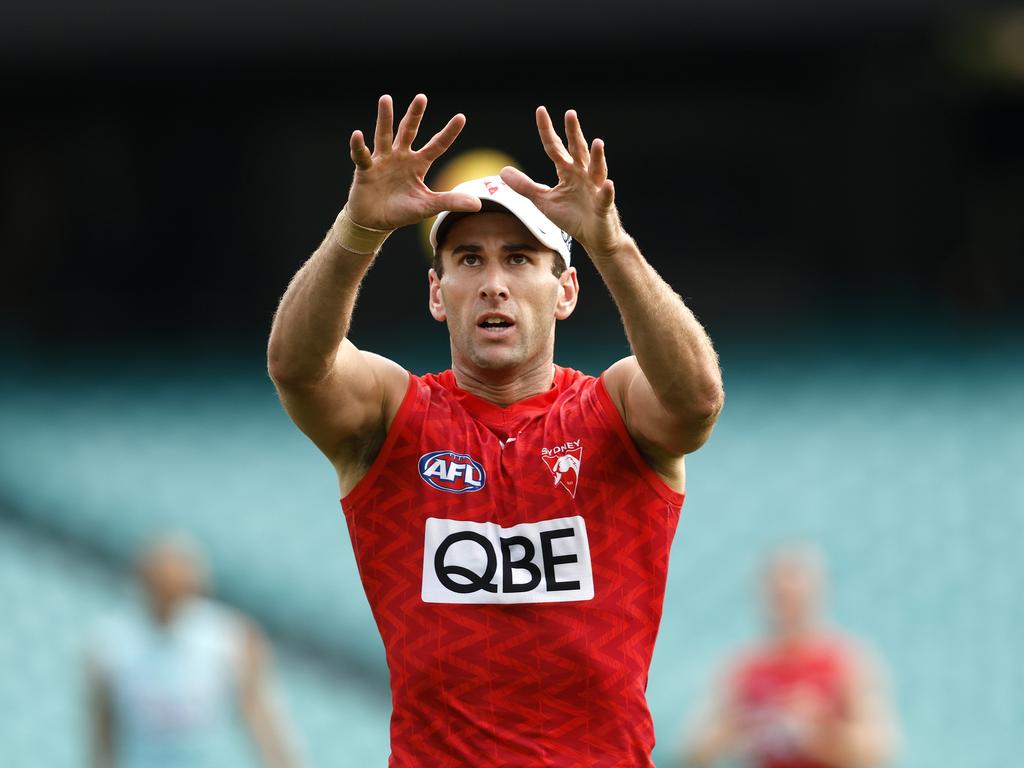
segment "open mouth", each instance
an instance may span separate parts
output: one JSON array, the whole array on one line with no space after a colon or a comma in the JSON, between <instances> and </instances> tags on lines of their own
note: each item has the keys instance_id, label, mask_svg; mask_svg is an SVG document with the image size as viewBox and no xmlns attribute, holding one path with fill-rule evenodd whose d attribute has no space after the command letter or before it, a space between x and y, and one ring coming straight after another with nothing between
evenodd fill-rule
<instances>
[{"instance_id":1,"label":"open mouth","mask_svg":"<svg viewBox=\"0 0 1024 768\"><path fill-rule=\"evenodd\" d=\"M490 333L498 334L509 329L515 325L514 321L504 316L486 316L478 322L477 326L483 330Z\"/></svg>"}]
</instances>

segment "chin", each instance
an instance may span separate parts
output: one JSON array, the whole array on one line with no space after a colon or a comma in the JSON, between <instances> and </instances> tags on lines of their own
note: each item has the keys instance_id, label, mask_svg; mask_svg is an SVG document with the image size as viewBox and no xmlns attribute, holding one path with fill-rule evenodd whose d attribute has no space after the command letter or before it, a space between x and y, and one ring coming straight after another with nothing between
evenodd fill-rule
<instances>
[{"instance_id":1,"label":"chin","mask_svg":"<svg viewBox=\"0 0 1024 768\"><path fill-rule=\"evenodd\" d=\"M490 356L484 355L482 356L473 356L471 359L477 367L485 370L500 371L506 371L514 368L522 363L518 356L500 355L494 355Z\"/></svg>"},{"instance_id":2,"label":"chin","mask_svg":"<svg viewBox=\"0 0 1024 768\"><path fill-rule=\"evenodd\" d=\"M524 356L518 350L506 349L483 350L477 349L471 351L469 358L475 366L483 370L500 371L507 371L521 365L524 361Z\"/></svg>"}]
</instances>

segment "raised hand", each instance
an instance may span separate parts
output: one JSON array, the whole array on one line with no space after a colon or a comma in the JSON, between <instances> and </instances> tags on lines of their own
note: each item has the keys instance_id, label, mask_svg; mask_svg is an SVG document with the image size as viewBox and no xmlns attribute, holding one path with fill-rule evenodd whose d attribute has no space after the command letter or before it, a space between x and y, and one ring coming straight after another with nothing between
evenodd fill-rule
<instances>
[{"instance_id":1,"label":"raised hand","mask_svg":"<svg viewBox=\"0 0 1024 768\"><path fill-rule=\"evenodd\" d=\"M580 242L591 256L599 258L614 253L625 237L614 202L614 183L609 179L603 141L596 138L588 148L576 111L570 110L564 115L568 150L556 132L546 108L542 106L536 110L536 121L543 148L554 164L559 182L554 188L537 183L517 169L507 167L501 170L502 179L516 191L530 199L549 219Z\"/></svg>"},{"instance_id":2,"label":"raised hand","mask_svg":"<svg viewBox=\"0 0 1024 768\"><path fill-rule=\"evenodd\" d=\"M391 96L385 95L379 99L377 119L372 151L367 147L362 131L354 131L350 140L350 153L356 168L347 206L348 216L357 224L374 229L391 230L420 221L445 210L474 212L480 209L480 199L468 194L434 192L425 185L425 176L432 163L450 147L465 125L465 115L457 114L419 150L412 149L427 103L426 95L417 94L399 124L397 135L393 135L393 106Z\"/></svg>"}]
</instances>

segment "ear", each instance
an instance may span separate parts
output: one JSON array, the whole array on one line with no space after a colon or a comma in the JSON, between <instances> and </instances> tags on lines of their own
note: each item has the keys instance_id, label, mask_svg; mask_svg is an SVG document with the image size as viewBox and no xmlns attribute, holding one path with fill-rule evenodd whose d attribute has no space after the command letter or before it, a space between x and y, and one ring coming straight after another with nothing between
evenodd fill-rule
<instances>
[{"instance_id":1,"label":"ear","mask_svg":"<svg viewBox=\"0 0 1024 768\"><path fill-rule=\"evenodd\" d=\"M447 316L445 311L441 289L441 281L432 267L428 272L429 292L428 302L429 310L434 319L440 322L446 321Z\"/></svg>"},{"instance_id":2,"label":"ear","mask_svg":"<svg viewBox=\"0 0 1024 768\"><path fill-rule=\"evenodd\" d=\"M559 278L560 285L558 297L555 308L555 320L563 320L568 318L573 312L578 300L579 292L579 285L576 267L568 267Z\"/></svg>"}]
</instances>

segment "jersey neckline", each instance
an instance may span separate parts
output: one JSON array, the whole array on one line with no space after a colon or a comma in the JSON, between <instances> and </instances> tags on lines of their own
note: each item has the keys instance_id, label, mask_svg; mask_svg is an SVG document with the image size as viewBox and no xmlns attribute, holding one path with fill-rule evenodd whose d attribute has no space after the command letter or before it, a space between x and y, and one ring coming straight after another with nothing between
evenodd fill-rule
<instances>
[{"instance_id":1,"label":"jersey neckline","mask_svg":"<svg viewBox=\"0 0 1024 768\"><path fill-rule=\"evenodd\" d=\"M525 426L527 422L548 411L573 377L575 371L555 365L552 384L550 388L540 393L504 406L492 402L458 387L453 370L449 369L437 375L437 381L453 395L462 408L496 432L504 432L510 435Z\"/></svg>"}]
</instances>

